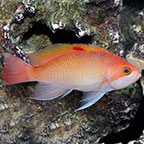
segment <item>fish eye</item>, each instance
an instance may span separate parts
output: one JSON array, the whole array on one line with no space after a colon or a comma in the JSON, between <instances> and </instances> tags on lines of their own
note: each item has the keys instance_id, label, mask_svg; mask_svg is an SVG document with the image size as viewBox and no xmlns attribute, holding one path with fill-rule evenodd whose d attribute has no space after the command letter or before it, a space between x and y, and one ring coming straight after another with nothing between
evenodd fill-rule
<instances>
[{"instance_id":1,"label":"fish eye","mask_svg":"<svg viewBox=\"0 0 144 144\"><path fill-rule=\"evenodd\" d=\"M128 67L124 67L123 70L124 74L129 75L131 73L131 69Z\"/></svg>"}]
</instances>

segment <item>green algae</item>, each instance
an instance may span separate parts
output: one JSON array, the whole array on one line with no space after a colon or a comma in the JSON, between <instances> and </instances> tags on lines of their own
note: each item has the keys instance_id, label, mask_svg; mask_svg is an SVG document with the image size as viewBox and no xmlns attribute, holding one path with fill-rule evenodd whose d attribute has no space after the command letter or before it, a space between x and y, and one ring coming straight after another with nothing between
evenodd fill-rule
<instances>
[{"instance_id":1,"label":"green algae","mask_svg":"<svg viewBox=\"0 0 144 144\"><path fill-rule=\"evenodd\" d=\"M85 2L82 0L79 1L75 0L56 0L52 3L56 6L56 9L53 13L52 18L51 16L51 21L52 21L57 18L60 17L61 17L62 20L64 16L70 19L82 19L82 16L84 16L86 11Z\"/></svg>"}]
</instances>

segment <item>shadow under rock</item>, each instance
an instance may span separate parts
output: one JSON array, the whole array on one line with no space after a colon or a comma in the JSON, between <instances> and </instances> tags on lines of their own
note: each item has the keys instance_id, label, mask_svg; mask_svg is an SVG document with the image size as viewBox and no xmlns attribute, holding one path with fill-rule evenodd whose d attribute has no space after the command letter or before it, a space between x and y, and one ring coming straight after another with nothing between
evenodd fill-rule
<instances>
[{"instance_id":1,"label":"shadow under rock","mask_svg":"<svg viewBox=\"0 0 144 144\"><path fill-rule=\"evenodd\" d=\"M80 38L76 36L76 35L75 31L70 30L60 29L57 30L53 33L49 27L48 28L46 24L42 24L41 22L33 22L32 25L33 25L32 28L29 29L28 32L26 32L23 36L22 42L23 41L28 40L28 39L33 36L32 35L36 34L34 35L39 35L43 34L48 36L53 44L58 43L71 43L69 44L78 43L82 43L86 44L91 43L92 39L92 36L87 36L87 35Z\"/></svg>"}]
</instances>

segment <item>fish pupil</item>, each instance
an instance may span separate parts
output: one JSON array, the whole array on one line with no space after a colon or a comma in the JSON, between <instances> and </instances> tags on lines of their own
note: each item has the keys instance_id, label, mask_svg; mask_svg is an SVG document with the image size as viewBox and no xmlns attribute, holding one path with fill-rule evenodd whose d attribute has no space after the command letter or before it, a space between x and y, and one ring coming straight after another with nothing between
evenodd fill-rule
<instances>
[{"instance_id":1,"label":"fish pupil","mask_svg":"<svg viewBox=\"0 0 144 144\"><path fill-rule=\"evenodd\" d=\"M126 68L124 72L126 73L128 73L131 72L127 69Z\"/></svg>"}]
</instances>

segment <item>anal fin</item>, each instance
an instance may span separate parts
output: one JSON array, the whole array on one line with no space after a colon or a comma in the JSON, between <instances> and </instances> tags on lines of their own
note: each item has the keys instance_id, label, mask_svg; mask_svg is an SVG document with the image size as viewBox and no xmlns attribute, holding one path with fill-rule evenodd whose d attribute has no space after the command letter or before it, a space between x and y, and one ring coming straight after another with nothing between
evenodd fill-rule
<instances>
[{"instance_id":1,"label":"anal fin","mask_svg":"<svg viewBox=\"0 0 144 144\"><path fill-rule=\"evenodd\" d=\"M43 82L40 82L36 85L35 90L34 97L31 97L31 99L38 100L46 101L47 100L52 100L61 96L62 97L63 97L70 93L71 91L71 90L66 89L56 86L56 85Z\"/></svg>"}]
</instances>

